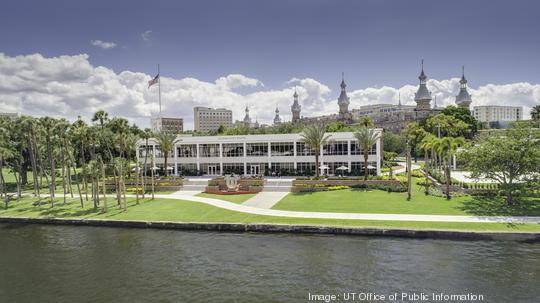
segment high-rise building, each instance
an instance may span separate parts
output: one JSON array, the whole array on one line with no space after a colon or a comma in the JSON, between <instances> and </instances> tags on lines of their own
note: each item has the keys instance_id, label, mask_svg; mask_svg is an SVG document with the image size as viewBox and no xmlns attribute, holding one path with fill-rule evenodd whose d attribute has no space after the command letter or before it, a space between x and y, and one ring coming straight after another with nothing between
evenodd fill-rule
<instances>
[{"instance_id":1,"label":"high-rise building","mask_svg":"<svg viewBox=\"0 0 540 303\"><path fill-rule=\"evenodd\" d=\"M461 107L468 109L470 108L470 104L472 103L472 99L470 95L467 90L467 81L464 74L464 67L462 67L462 76L460 82L460 89L459 93L456 97L456 101L455 101L458 106Z\"/></svg>"},{"instance_id":2,"label":"high-rise building","mask_svg":"<svg viewBox=\"0 0 540 303\"><path fill-rule=\"evenodd\" d=\"M521 120L523 119L523 107L519 106L508 106L488 105L483 106L473 106L473 114L476 119L487 127L494 128L504 128L508 126L509 122Z\"/></svg>"},{"instance_id":3,"label":"high-rise building","mask_svg":"<svg viewBox=\"0 0 540 303\"><path fill-rule=\"evenodd\" d=\"M183 132L183 119L181 118L172 118L158 117L155 117L151 118L151 127L152 131L157 132L161 131L175 133L175 134L179 134Z\"/></svg>"},{"instance_id":4,"label":"high-rise building","mask_svg":"<svg viewBox=\"0 0 540 303\"><path fill-rule=\"evenodd\" d=\"M217 109L206 107L194 107L194 127L195 131L200 131L205 132L218 130L221 125L225 127L233 127L232 111L224 108L217 108Z\"/></svg>"}]
</instances>

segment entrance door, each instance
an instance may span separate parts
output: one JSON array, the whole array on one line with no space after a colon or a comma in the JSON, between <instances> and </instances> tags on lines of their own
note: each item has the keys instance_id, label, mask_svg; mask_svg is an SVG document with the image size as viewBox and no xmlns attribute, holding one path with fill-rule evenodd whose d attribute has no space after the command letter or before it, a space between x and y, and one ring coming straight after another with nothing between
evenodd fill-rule
<instances>
[{"instance_id":1,"label":"entrance door","mask_svg":"<svg viewBox=\"0 0 540 303\"><path fill-rule=\"evenodd\" d=\"M250 168L250 174L253 175L259 175L260 173L260 165L251 165Z\"/></svg>"},{"instance_id":2,"label":"entrance door","mask_svg":"<svg viewBox=\"0 0 540 303\"><path fill-rule=\"evenodd\" d=\"M214 165L210 166L209 164L208 169L208 175L217 175L217 166Z\"/></svg>"}]
</instances>

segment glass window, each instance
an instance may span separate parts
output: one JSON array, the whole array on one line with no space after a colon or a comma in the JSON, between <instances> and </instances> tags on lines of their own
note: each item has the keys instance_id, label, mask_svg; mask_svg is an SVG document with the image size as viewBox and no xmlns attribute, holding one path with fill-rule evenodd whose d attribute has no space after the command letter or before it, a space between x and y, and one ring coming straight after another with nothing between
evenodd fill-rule
<instances>
[{"instance_id":1,"label":"glass window","mask_svg":"<svg viewBox=\"0 0 540 303\"><path fill-rule=\"evenodd\" d=\"M242 163L223 163L223 171L225 174L229 174L233 173L239 175L243 175L244 173L244 164Z\"/></svg>"},{"instance_id":2,"label":"glass window","mask_svg":"<svg viewBox=\"0 0 540 303\"><path fill-rule=\"evenodd\" d=\"M306 146L305 143L301 142L297 142L296 144L297 150L297 156L310 156L315 155L315 152L311 149Z\"/></svg>"},{"instance_id":3,"label":"glass window","mask_svg":"<svg viewBox=\"0 0 540 303\"><path fill-rule=\"evenodd\" d=\"M328 144L324 145L323 148L323 154L326 155L348 155L348 145L347 141L338 141Z\"/></svg>"},{"instance_id":4,"label":"glass window","mask_svg":"<svg viewBox=\"0 0 540 303\"><path fill-rule=\"evenodd\" d=\"M178 157L185 158L190 158L197 157L197 153L196 146L195 144L181 144L183 145L179 145L177 149L178 151Z\"/></svg>"},{"instance_id":5,"label":"glass window","mask_svg":"<svg viewBox=\"0 0 540 303\"><path fill-rule=\"evenodd\" d=\"M243 157L243 144L241 143L229 143L221 145L223 146L223 157Z\"/></svg>"},{"instance_id":6,"label":"glass window","mask_svg":"<svg viewBox=\"0 0 540 303\"><path fill-rule=\"evenodd\" d=\"M247 143L246 146L246 155L249 156L268 156L268 144L266 143Z\"/></svg>"},{"instance_id":7,"label":"glass window","mask_svg":"<svg viewBox=\"0 0 540 303\"><path fill-rule=\"evenodd\" d=\"M219 144L199 144L199 156L202 157L219 157Z\"/></svg>"},{"instance_id":8,"label":"glass window","mask_svg":"<svg viewBox=\"0 0 540 303\"><path fill-rule=\"evenodd\" d=\"M362 155L362 151L361 151L357 142L351 142L351 155ZM370 155L375 154L376 154L376 143L375 146L374 144L368 154Z\"/></svg>"},{"instance_id":9,"label":"glass window","mask_svg":"<svg viewBox=\"0 0 540 303\"><path fill-rule=\"evenodd\" d=\"M277 156L293 156L294 154L294 144L291 142L273 142L275 143L271 143L271 155L272 157Z\"/></svg>"}]
</instances>

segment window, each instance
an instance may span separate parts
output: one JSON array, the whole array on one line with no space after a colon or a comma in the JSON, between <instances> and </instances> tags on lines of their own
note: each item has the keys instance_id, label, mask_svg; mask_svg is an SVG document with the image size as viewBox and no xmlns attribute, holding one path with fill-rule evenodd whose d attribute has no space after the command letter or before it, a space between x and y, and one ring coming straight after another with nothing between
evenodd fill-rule
<instances>
[{"instance_id":1,"label":"window","mask_svg":"<svg viewBox=\"0 0 540 303\"><path fill-rule=\"evenodd\" d=\"M273 142L275 143L271 143L271 155L272 157L277 156L293 156L294 154L294 144L291 142Z\"/></svg>"},{"instance_id":2,"label":"window","mask_svg":"<svg viewBox=\"0 0 540 303\"><path fill-rule=\"evenodd\" d=\"M245 174L244 173L244 164L242 163L223 163L223 171L225 174L229 174L233 173L239 175Z\"/></svg>"},{"instance_id":3,"label":"window","mask_svg":"<svg viewBox=\"0 0 540 303\"><path fill-rule=\"evenodd\" d=\"M243 157L243 144L241 143L230 143L226 144L223 144L223 157Z\"/></svg>"},{"instance_id":4,"label":"window","mask_svg":"<svg viewBox=\"0 0 540 303\"><path fill-rule=\"evenodd\" d=\"M338 141L328 144L324 145L323 150L323 155L348 155L348 143L345 141Z\"/></svg>"},{"instance_id":5,"label":"window","mask_svg":"<svg viewBox=\"0 0 540 303\"><path fill-rule=\"evenodd\" d=\"M247 143L246 146L246 154L248 157L251 156L268 156L268 144L266 143Z\"/></svg>"},{"instance_id":6,"label":"window","mask_svg":"<svg viewBox=\"0 0 540 303\"><path fill-rule=\"evenodd\" d=\"M297 156L308 156L315 155L315 152L310 148L306 146L304 142L298 142L296 143L297 151Z\"/></svg>"},{"instance_id":7,"label":"window","mask_svg":"<svg viewBox=\"0 0 540 303\"><path fill-rule=\"evenodd\" d=\"M183 145L179 145L177 149L178 151L178 157L185 158L192 158L197 156L196 144L183 144Z\"/></svg>"},{"instance_id":8,"label":"window","mask_svg":"<svg viewBox=\"0 0 540 303\"><path fill-rule=\"evenodd\" d=\"M315 163L313 162L298 162L297 165L297 174L302 175L312 176L315 172Z\"/></svg>"},{"instance_id":9,"label":"window","mask_svg":"<svg viewBox=\"0 0 540 303\"><path fill-rule=\"evenodd\" d=\"M219 144L199 144L199 156L202 157L219 157Z\"/></svg>"},{"instance_id":10,"label":"window","mask_svg":"<svg viewBox=\"0 0 540 303\"><path fill-rule=\"evenodd\" d=\"M360 149L357 142L351 142L351 155L362 155L362 151ZM371 155L376 154L376 143L375 146L374 144L368 154Z\"/></svg>"}]
</instances>

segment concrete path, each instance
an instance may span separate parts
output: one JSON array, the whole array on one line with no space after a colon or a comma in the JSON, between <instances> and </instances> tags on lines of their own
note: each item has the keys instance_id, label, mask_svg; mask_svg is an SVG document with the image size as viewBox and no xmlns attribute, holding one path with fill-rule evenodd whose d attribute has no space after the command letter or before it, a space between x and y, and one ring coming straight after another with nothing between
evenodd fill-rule
<instances>
[{"instance_id":1,"label":"concrete path","mask_svg":"<svg viewBox=\"0 0 540 303\"><path fill-rule=\"evenodd\" d=\"M260 208L264 209L268 209L272 208L275 204L285 197L289 192L261 192L246 201L242 205Z\"/></svg>"},{"instance_id":2,"label":"concrete path","mask_svg":"<svg viewBox=\"0 0 540 303\"><path fill-rule=\"evenodd\" d=\"M156 198L185 200L203 203L228 210L256 215L302 218L325 219L365 220L403 221L449 222L487 223L533 223L540 224L540 217L515 217L493 216L463 216L441 215L419 215L397 214L376 214L354 213L309 212L291 211L287 211L261 208L233 203L221 200L187 195L176 193L169 195L156 195Z\"/></svg>"},{"instance_id":3,"label":"concrete path","mask_svg":"<svg viewBox=\"0 0 540 303\"><path fill-rule=\"evenodd\" d=\"M406 170L406 163L404 162L397 162L402 168L397 169L393 170L393 174L404 173ZM411 164L412 170L414 170L422 168L418 165L413 163ZM389 175L389 172L386 172L382 174L385 175Z\"/></svg>"},{"instance_id":4,"label":"concrete path","mask_svg":"<svg viewBox=\"0 0 540 303\"><path fill-rule=\"evenodd\" d=\"M175 194L181 195L196 196L196 195L201 193L203 191L191 190L181 190L171 194L172 195L177 195Z\"/></svg>"}]
</instances>

